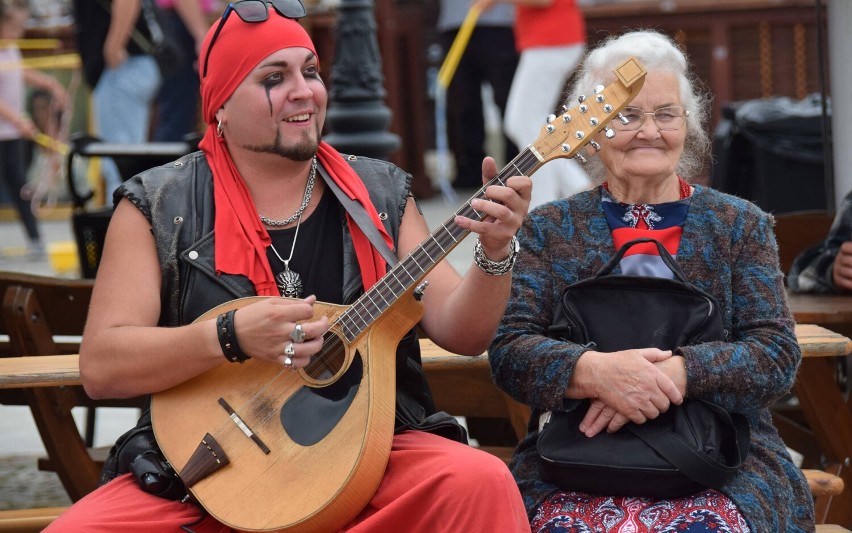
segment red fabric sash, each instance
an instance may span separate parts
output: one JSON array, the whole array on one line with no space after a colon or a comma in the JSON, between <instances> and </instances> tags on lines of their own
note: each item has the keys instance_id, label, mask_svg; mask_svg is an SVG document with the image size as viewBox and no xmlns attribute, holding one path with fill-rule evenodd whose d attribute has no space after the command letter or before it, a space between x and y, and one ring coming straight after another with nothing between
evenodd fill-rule
<instances>
[{"instance_id":1,"label":"red fabric sash","mask_svg":"<svg viewBox=\"0 0 852 533\"><path fill-rule=\"evenodd\" d=\"M207 76L201 79L202 109L208 128L200 145L213 172L215 215L215 266L217 273L244 275L252 281L258 295L275 296L279 295L266 254L271 239L262 223L243 179L232 160L223 139L216 135L216 113L253 68L264 58L278 50L288 47L303 47L315 53L313 43L305 30L298 22L270 13L268 20L258 23L244 23L236 16L229 16L215 43L211 40L218 22L208 31L199 57L207 56L206 50L212 45ZM364 184L336 150L322 141L318 150L319 162L346 195L362 204L389 247L394 246L380 221ZM347 213L347 221L352 236L365 290L370 287L386 273L386 262Z\"/></svg>"}]
</instances>

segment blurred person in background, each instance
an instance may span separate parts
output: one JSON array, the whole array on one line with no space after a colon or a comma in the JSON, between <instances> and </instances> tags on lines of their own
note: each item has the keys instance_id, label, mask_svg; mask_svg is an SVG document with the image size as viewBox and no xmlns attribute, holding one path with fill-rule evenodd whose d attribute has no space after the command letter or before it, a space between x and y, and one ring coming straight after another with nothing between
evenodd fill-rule
<instances>
[{"instance_id":1,"label":"blurred person in background","mask_svg":"<svg viewBox=\"0 0 852 533\"><path fill-rule=\"evenodd\" d=\"M852 290L852 190L844 198L824 241L801 252L795 259L787 276L787 286L794 292L825 294L849 294Z\"/></svg>"},{"instance_id":2,"label":"blurred person in background","mask_svg":"<svg viewBox=\"0 0 852 533\"><path fill-rule=\"evenodd\" d=\"M77 43L86 81L92 90L92 103L95 133L103 142L112 143L137 144L147 142L153 102L161 83L161 75L155 59L144 50L133 36L135 31L150 43L151 34L141 14L143 0L73 0ZM113 191L123 182L116 163L111 158L101 158L101 170L104 178L106 198L110 198Z\"/></svg>"},{"instance_id":3,"label":"blurred person in background","mask_svg":"<svg viewBox=\"0 0 852 533\"><path fill-rule=\"evenodd\" d=\"M476 4L484 13L499 3L515 3L515 17L514 30L516 45L520 58L509 95L504 121L504 130L519 149L523 149L537 139L546 122L546 117L563 104L562 97L566 85L585 51L586 35L585 19L575 0L476 0ZM540 168L533 178L533 188L530 209L550 200L567 197L590 187L590 182L582 167L572 159L557 159Z\"/></svg>"},{"instance_id":4,"label":"blurred person in background","mask_svg":"<svg viewBox=\"0 0 852 533\"><path fill-rule=\"evenodd\" d=\"M51 97L51 106L55 111L67 108L67 94L65 88L54 78L39 71L25 67L22 62L22 55L17 41L23 38L30 13L27 0L1 0L0 5L0 39L4 40L0 46L0 182L13 202L26 232L29 241L27 250L28 256L43 257L45 252L36 218L30 206L30 201L22 196L22 190L27 182L26 150L28 141L33 139L40 130L25 113L25 101L26 85L48 92Z\"/></svg>"},{"instance_id":5,"label":"blurred person in background","mask_svg":"<svg viewBox=\"0 0 852 533\"><path fill-rule=\"evenodd\" d=\"M178 142L183 141L199 132L199 78L197 68L198 53L205 35L210 26L211 14L215 12L218 4L217 0L156 0L156 4L163 14L163 31L170 34L178 43L185 53L179 58L180 62L173 74L163 76L162 85L156 97L156 116L152 140L156 142Z\"/></svg>"},{"instance_id":6,"label":"blurred person in background","mask_svg":"<svg viewBox=\"0 0 852 533\"><path fill-rule=\"evenodd\" d=\"M491 86L494 103L499 110L501 121L500 131L503 132L502 120L505 116L508 97L518 60L513 31L514 7L508 4L497 6L479 15L474 29L459 61L457 68L448 88L447 103L447 130L450 148L455 158L456 166L456 177L453 185L458 188L480 188L481 162L485 156L486 126L482 95L483 83ZM449 51L468 12L472 2L463 0L441 0L439 20L437 26L440 36L440 42L445 54ZM517 146L502 132L504 165L518 154Z\"/></svg>"}]
</instances>

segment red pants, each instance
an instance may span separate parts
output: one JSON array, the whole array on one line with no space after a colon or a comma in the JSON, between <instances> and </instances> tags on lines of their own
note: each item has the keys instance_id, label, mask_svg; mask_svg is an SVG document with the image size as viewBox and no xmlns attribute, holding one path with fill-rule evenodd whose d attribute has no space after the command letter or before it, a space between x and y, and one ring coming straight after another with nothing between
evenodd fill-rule
<instances>
[{"instance_id":1,"label":"red pants","mask_svg":"<svg viewBox=\"0 0 852 533\"><path fill-rule=\"evenodd\" d=\"M489 454L444 438L421 432L407 431L394 437L392 449L385 475L370 503L343 531L351 533L378 532L493 532L506 533L530 531L522 499L512 476L501 460ZM195 522L201 514L198 507L164 499L144 493L128 473L116 479L86 496L59 517L46 531L53 532L157 533L174 531L180 532L180 526ZM229 528L209 517L189 529L197 533L232 532Z\"/></svg>"}]
</instances>

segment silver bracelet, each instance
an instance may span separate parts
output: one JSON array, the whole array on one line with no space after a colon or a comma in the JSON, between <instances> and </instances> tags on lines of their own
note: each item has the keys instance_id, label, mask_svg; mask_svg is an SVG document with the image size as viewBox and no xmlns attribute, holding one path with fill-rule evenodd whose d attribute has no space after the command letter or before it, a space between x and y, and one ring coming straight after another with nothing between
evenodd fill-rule
<instances>
[{"instance_id":1,"label":"silver bracelet","mask_svg":"<svg viewBox=\"0 0 852 533\"><path fill-rule=\"evenodd\" d=\"M494 261L487 258L482 248L481 242L478 238L474 247L474 262L484 273L494 276L501 276L511 271L514 265L518 253L520 249L518 239L513 236L509 244L509 255L501 261Z\"/></svg>"}]
</instances>

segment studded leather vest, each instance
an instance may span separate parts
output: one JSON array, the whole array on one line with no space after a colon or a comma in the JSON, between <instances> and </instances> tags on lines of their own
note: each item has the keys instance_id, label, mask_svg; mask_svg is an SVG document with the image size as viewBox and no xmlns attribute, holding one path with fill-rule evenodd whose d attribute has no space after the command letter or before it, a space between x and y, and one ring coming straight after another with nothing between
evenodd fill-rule
<instances>
[{"instance_id":1,"label":"studded leather vest","mask_svg":"<svg viewBox=\"0 0 852 533\"><path fill-rule=\"evenodd\" d=\"M213 307L237 298L256 295L253 284L247 277L239 275L216 274L214 266L214 210L212 173L202 152L193 152L176 161L144 172L127 181L115 192L114 203L126 197L144 214L150 223L155 240L162 273L160 326L172 327L188 324ZM422 370L417 333L412 329L399 343L396 356L397 395L396 400L396 426L398 431L407 428L433 430L460 440L467 439L462 428L446 428L449 417L442 417L436 426L434 403ZM396 248L398 241L400 224L410 189L411 176L392 164L368 158L344 156L365 184L378 213ZM363 291L359 267L345 217L341 214L344 270L343 289L344 303L352 303ZM137 433L151 423L147 407L135 429L128 433ZM104 472L104 480L126 470L121 457L113 472ZM113 454L121 453L122 437L116 444ZM327 182L330 178L321 168L319 173ZM455 437L459 429L461 437Z\"/></svg>"}]
</instances>

